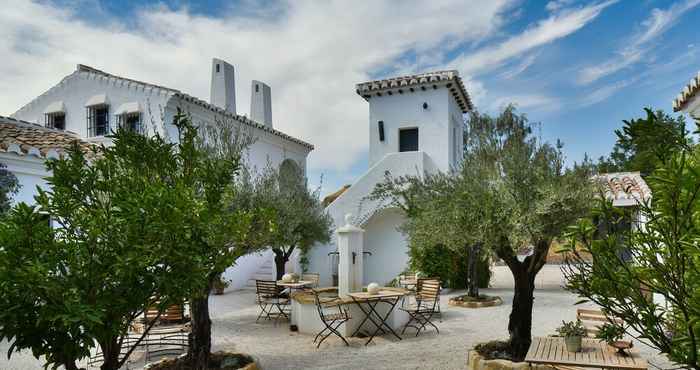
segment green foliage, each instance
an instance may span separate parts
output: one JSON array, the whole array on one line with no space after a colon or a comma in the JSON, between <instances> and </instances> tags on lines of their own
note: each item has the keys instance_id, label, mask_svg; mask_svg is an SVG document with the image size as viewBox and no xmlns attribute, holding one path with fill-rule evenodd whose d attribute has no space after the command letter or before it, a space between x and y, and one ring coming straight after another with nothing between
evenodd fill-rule
<instances>
[{"instance_id":1,"label":"green foliage","mask_svg":"<svg viewBox=\"0 0 700 370\"><path fill-rule=\"evenodd\" d=\"M31 349L35 356L46 355L47 366L63 365L70 369L75 367L75 361L88 355L89 348L99 345L105 356L105 369L118 368L124 362L116 359L129 325L156 294L163 305L178 302L203 286L201 253L197 249L197 240L202 237L196 227L201 216L202 204L183 169L191 154L187 149L188 138L179 146L167 143L159 135L149 138L121 130L114 137L114 146L100 149L89 163L76 144L65 158L48 161L47 168L51 173L48 191L39 190L36 209L20 204L0 227L0 296L0 336L13 342L12 350ZM60 227L54 230L48 227L45 217L39 213L48 214ZM183 126L186 135L192 136L192 128Z\"/></svg>"},{"instance_id":2,"label":"green foliage","mask_svg":"<svg viewBox=\"0 0 700 370\"><path fill-rule=\"evenodd\" d=\"M562 325L558 328L556 330L559 335L563 337L578 337L576 336L582 337L586 335L586 330L581 321L581 320L577 319L576 321L572 321L568 322L562 321Z\"/></svg>"},{"instance_id":3,"label":"green foliage","mask_svg":"<svg viewBox=\"0 0 700 370\"><path fill-rule=\"evenodd\" d=\"M465 251L476 245L482 245L485 251L502 259L513 273L515 284L515 295L508 328L511 336L510 342L514 358L519 361L525 356L531 340L532 307L534 286L534 278L544 265L552 240L560 235L568 225L588 212L593 194L591 182L592 165L587 162L565 170L561 142L554 145L540 142L532 133L532 126L524 115L518 115L513 107L507 107L497 118L473 112L468 122L465 140L465 157L461 167L455 173L394 178L389 177L372 192L374 199L390 199L392 203L406 211L408 221L403 227L412 246L431 248L442 245L456 252ZM516 257L516 251L525 246L533 246L533 253L521 260Z\"/></svg>"},{"instance_id":4,"label":"green foliage","mask_svg":"<svg viewBox=\"0 0 700 370\"><path fill-rule=\"evenodd\" d=\"M466 281L468 257L463 253L454 251L442 245L438 245L433 247L423 247L413 244L409 244L409 259L410 269L414 271L420 271L424 276L439 277L445 286L455 289L463 289L467 287ZM492 274L490 267L491 263L489 259L482 257L477 264L478 271L477 273L478 279L477 284L479 288L487 288Z\"/></svg>"},{"instance_id":5,"label":"green foliage","mask_svg":"<svg viewBox=\"0 0 700 370\"><path fill-rule=\"evenodd\" d=\"M621 129L616 130L617 141L609 157L601 157L597 166L600 173L601 172L639 171L645 176L651 174L659 163L664 163L675 152L688 149L694 144L688 133L683 115L673 117L660 110L655 112L645 107L646 118L642 118L623 121L624 125Z\"/></svg>"},{"instance_id":6,"label":"green foliage","mask_svg":"<svg viewBox=\"0 0 700 370\"><path fill-rule=\"evenodd\" d=\"M47 366L75 369L75 361L88 356L91 348L99 346L104 356L103 369L118 369L126 359L118 356L130 323L157 297L162 308L192 296L192 302L207 300L212 281L238 257L257 245L251 233L257 217L249 209L233 206L236 192L233 180L239 167L238 156L231 150L205 150L197 130L185 114L178 112L173 121L179 132L178 144L170 143L158 135L147 137L121 129L113 137L114 145L91 153L90 162L76 144L67 157L48 161L47 168L53 175L48 179L49 191L39 190L34 208L20 203L0 225L0 338L12 341L10 354L17 350L30 349L35 356L46 356ZM49 215L60 227L56 229L49 228L44 214ZM208 322L208 310L192 309L193 317L203 314ZM206 331L198 330L194 342L211 339L201 337Z\"/></svg>"},{"instance_id":7,"label":"green foliage","mask_svg":"<svg viewBox=\"0 0 700 370\"><path fill-rule=\"evenodd\" d=\"M261 173L256 176L248 176L246 188L252 189L253 199L256 204L270 210L275 228L265 235L264 244L272 248L275 255L278 279L284 272L284 264L288 261L295 249L300 249L302 257L316 243L324 243L330 241L332 220L325 210L320 199L320 188L312 191L308 188L301 169L289 161L285 161L279 171L269 166Z\"/></svg>"},{"instance_id":8,"label":"green foliage","mask_svg":"<svg viewBox=\"0 0 700 370\"><path fill-rule=\"evenodd\" d=\"M599 327L599 329L595 337L609 344L611 344L622 339L625 333L625 328L619 325L612 323L605 323Z\"/></svg>"},{"instance_id":9,"label":"green foliage","mask_svg":"<svg viewBox=\"0 0 700 370\"><path fill-rule=\"evenodd\" d=\"M647 220L642 228L615 227L623 221L626 213L601 197L592 215L581 220L569 229L568 262L563 268L568 281L567 288L604 308L606 313L624 320L628 334L638 338L667 355L673 361L691 368L700 368L700 250L697 243L700 238L700 200L700 158L696 150L684 149L670 157L646 179L653 193L653 201L640 205L637 220ZM649 290L657 297L662 297L666 304L651 300L648 295ZM599 225L613 225L601 233ZM591 260L584 258L582 254L590 254ZM631 261L623 256L631 256Z\"/></svg>"},{"instance_id":10,"label":"green foliage","mask_svg":"<svg viewBox=\"0 0 700 370\"><path fill-rule=\"evenodd\" d=\"M15 175L11 172L7 170L4 164L0 163L0 215L3 215L7 213L11 207L12 196L18 192L21 186L18 181Z\"/></svg>"}]
</instances>

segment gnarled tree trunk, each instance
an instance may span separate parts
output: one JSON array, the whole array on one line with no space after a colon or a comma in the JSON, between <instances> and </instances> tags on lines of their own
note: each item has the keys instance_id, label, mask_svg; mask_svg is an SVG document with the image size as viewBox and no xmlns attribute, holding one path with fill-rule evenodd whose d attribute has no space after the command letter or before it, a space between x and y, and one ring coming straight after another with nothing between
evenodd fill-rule
<instances>
[{"instance_id":1,"label":"gnarled tree trunk","mask_svg":"<svg viewBox=\"0 0 700 370\"><path fill-rule=\"evenodd\" d=\"M205 370L209 369L209 364L211 349L211 321L209 313L209 306L208 302L209 290L203 296L191 300L190 304L191 318L191 331L189 335L189 348L188 357L194 369L201 370ZM209 288L213 284L210 279Z\"/></svg>"},{"instance_id":2,"label":"gnarled tree trunk","mask_svg":"<svg viewBox=\"0 0 700 370\"><path fill-rule=\"evenodd\" d=\"M534 298L534 275L529 274L527 269L521 268L513 270L514 284L514 294L511 313L509 319L508 329L510 334L511 349L515 360L519 361L523 360L528 350L531 343L532 313Z\"/></svg>"},{"instance_id":3,"label":"gnarled tree trunk","mask_svg":"<svg viewBox=\"0 0 700 370\"><path fill-rule=\"evenodd\" d=\"M288 262L291 255L294 250L294 246L290 246L287 251L282 248L274 248L273 251L275 255L276 277L277 280L281 280L285 272L286 263Z\"/></svg>"}]
</instances>

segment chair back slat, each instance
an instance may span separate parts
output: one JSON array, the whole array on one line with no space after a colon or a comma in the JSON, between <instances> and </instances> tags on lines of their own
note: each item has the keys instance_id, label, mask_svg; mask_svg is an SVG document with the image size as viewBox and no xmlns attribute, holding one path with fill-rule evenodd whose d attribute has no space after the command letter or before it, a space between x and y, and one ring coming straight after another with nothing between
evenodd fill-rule
<instances>
[{"instance_id":1,"label":"chair back slat","mask_svg":"<svg viewBox=\"0 0 700 370\"><path fill-rule=\"evenodd\" d=\"M256 280L256 292L259 296L262 295L278 295L279 291L276 281L269 280Z\"/></svg>"},{"instance_id":2,"label":"chair back slat","mask_svg":"<svg viewBox=\"0 0 700 370\"><path fill-rule=\"evenodd\" d=\"M418 289L416 295L416 299L422 303L426 307L432 306L432 310L436 307L439 301L440 293L440 279L428 278L430 279L419 279L418 284Z\"/></svg>"},{"instance_id":3,"label":"chair back slat","mask_svg":"<svg viewBox=\"0 0 700 370\"><path fill-rule=\"evenodd\" d=\"M314 282L310 285L314 288L315 288L319 286L320 278L320 274L318 273L302 273L301 278L301 280L310 281Z\"/></svg>"},{"instance_id":4,"label":"chair back slat","mask_svg":"<svg viewBox=\"0 0 700 370\"><path fill-rule=\"evenodd\" d=\"M613 322L621 325L625 324L623 320L619 318L609 317L604 314L601 310L585 309L577 309L577 319L581 320L582 323L586 330L587 337L595 337L598 332L600 328L603 324L609 322Z\"/></svg>"}]
</instances>

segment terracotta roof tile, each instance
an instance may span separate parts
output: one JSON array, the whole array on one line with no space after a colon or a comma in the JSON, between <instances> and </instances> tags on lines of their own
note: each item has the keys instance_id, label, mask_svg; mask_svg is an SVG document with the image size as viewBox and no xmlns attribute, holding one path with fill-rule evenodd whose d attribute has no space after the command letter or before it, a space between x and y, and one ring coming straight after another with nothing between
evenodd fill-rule
<instances>
[{"instance_id":1,"label":"terracotta roof tile","mask_svg":"<svg viewBox=\"0 0 700 370\"><path fill-rule=\"evenodd\" d=\"M83 140L76 134L69 131L64 131L48 128L32 123L14 119L8 117L0 116L0 151L7 152L13 152L18 155L32 155L37 157L47 159L59 156L72 146L75 141L79 142L81 148L87 153L92 153L92 149L93 145Z\"/></svg>"},{"instance_id":2,"label":"terracotta roof tile","mask_svg":"<svg viewBox=\"0 0 700 370\"><path fill-rule=\"evenodd\" d=\"M700 72L698 72L697 76L693 77L690 81L673 102L673 108L675 112L683 110L692 99L696 96L700 96L699 91L700 93Z\"/></svg>"},{"instance_id":3,"label":"terracotta roof tile","mask_svg":"<svg viewBox=\"0 0 700 370\"><path fill-rule=\"evenodd\" d=\"M633 204L636 202L642 202L651 198L651 191L641 176L639 172L618 172L616 173L605 173L597 176L598 181L602 185L606 198L614 202L625 202Z\"/></svg>"}]
</instances>

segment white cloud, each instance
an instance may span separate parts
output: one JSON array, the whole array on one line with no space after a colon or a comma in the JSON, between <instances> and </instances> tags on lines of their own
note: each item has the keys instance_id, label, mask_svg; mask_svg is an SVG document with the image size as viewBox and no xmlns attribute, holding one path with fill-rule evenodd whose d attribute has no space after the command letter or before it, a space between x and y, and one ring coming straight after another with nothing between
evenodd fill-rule
<instances>
[{"instance_id":1,"label":"white cloud","mask_svg":"<svg viewBox=\"0 0 700 370\"><path fill-rule=\"evenodd\" d=\"M243 12L223 12L220 19L194 14L183 8L175 10L162 6L141 8L126 24L116 17L98 25L82 20L71 10L57 8L49 3L18 0L0 11L0 50L4 51L0 64L0 91L4 92L0 105L0 114L10 114L73 71L77 63L83 63L116 74L179 89L208 100L210 58L219 57L235 64L239 113L246 113L249 107L250 81L257 78L272 86L274 125L280 130L315 144L316 150L310 155L310 169L346 170L367 148L367 103L354 93L354 84L368 80L373 72L397 63L409 52L425 59L462 43L473 43L497 31L502 23L501 13L510 8L512 0L471 1L467 4L459 0L356 2L351 6L341 1L284 1L274 4L271 12L253 8Z\"/></svg>"},{"instance_id":2,"label":"white cloud","mask_svg":"<svg viewBox=\"0 0 700 370\"><path fill-rule=\"evenodd\" d=\"M533 111L553 111L559 109L560 106L559 99L550 96L539 94L523 94L521 95L516 95L502 96L493 100L491 103L491 110L499 110L509 104L514 104L518 109Z\"/></svg>"},{"instance_id":3,"label":"white cloud","mask_svg":"<svg viewBox=\"0 0 700 370\"><path fill-rule=\"evenodd\" d=\"M616 55L607 60L595 65L584 68L579 74L578 79L578 83L584 85L589 84L609 75L613 74L630 66L642 60L653 46L652 43L660 36L673 26L682 15L700 4L700 0L686 0L674 4L666 10L662 10L657 8L653 9L649 17L641 23L642 28L631 36L628 45L617 51Z\"/></svg>"},{"instance_id":4,"label":"white cloud","mask_svg":"<svg viewBox=\"0 0 700 370\"><path fill-rule=\"evenodd\" d=\"M597 104L607 99L626 87L637 81L637 78L615 82L596 89L590 93L581 98L578 103L579 107L585 107Z\"/></svg>"},{"instance_id":5,"label":"white cloud","mask_svg":"<svg viewBox=\"0 0 700 370\"><path fill-rule=\"evenodd\" d=\"M596 18L604 9L618 1L619 0L611 0L597 3L583 7L562 10L530 27L520 34L513 36L494 46L487 46L473 53L465 54L450 63L469 74L477 74L491 70L500 66L509 59L567 36L577 31Z\"/></svg>"},{"instance_id":6,"label":"white cloud","mask_svg":"<svg viewBox=\"0 0 700 370\"><path fill-rule=\"evenodd\" d=\"M537 59L538 53L532 53L532 54L525 56L521 61L511 68L504 71L498 76L505 79L511 79L515 77L523 72L533 65L536 59Z\"/></svg>"},{"instance_id":7,"label":"white cloud","mask_svg":"<svg viewBox=\"0 0 700 370\"><path fill-rule=\"evenodd\" d=\"M555 12L569 5L575 1L573 0L552 0L554 1L550 1L546 4L545 9L551 12Z\"/></svg>"}]
</instances>

